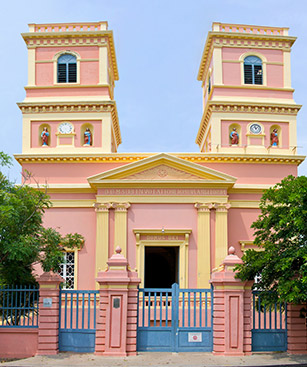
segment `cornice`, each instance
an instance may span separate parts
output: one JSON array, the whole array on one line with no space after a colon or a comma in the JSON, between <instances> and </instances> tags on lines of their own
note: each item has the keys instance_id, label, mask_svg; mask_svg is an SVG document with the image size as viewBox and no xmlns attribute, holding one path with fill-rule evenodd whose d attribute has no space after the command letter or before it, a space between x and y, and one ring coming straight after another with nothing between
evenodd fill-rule
<instances>
[{"instance_id":1,"label":"cornice","mask_svg":"<svg viewBox=\"0 0 307 367\"><path fill-rule=\"evenodd\" d=\"M98 102L22 102L17 104L23 114L32 114L55 113L61 113L65 112L69 113L92 112L109 112L111 113L114 130L116 141L117 146L122 142L117 110L115 101L102 101Z\"/></svg>"},{"instance_id":2,"label":"cornice","mask_svg":"<svg viewBox=\"0 0 307 367\"><path fill-rule=\"evenodd\" d=\"M109 154L64 154L45 154L23 154L15 155L15 158L21 165L29 163L101 163L132 163L157 154L155 153L122 153L111 153ZM304 160L306 156L290 155L283 156L270 154L266 155L246 154L204 153L167 153L169 154L188 161L196 163L241 163L256 164L285 164L300 165Z\"/></svg>"},{"instance_id":3,"label":"cornice","mask_svg":"<svg viewBox=\"0 0 307 367\"><path fill-rule=\"evenodd\" d=\"M119 80L118 70L117 66L115 49L114 45L113 32L109 30L98 31L94 31L88 30L89 31L67 32L29 32L21 34L24 40L27 45L28 49L32 48L43 47L60 47L89 46L106 46L108 43L111 57L114 74L114 79Z\"/></svg>"},{"instance_id":4,"label":"cornice","mask_svg":"<svg viewBox=\"0 0 307 367\"><path fill-rule=\"evenodd\" d=\"M244 33L240 32L236 33L232 32L220 32L212 31L208 33L205 45L201 60L198 74L197 79L201 81L207 73L207 70L209 66L210 58L208 57L211 52L213 47L255 48L270 49L279 49L287 51L290 51L292 46L296 39L296 37L276 35L257 34L249 33Z\"/></svg>"},{"instance_id":5,"label":"cornice","mask_svg":"<svg viewBox=\"0 0 307 367\"><path fill-rule=\"evenodd\" d=\"M210 100L207 104L202 116L201 122L195 142L200 146L204 137L205 132L212 114L212 112L227 113L235 112L236 113L272 114L285 115L294 115L296 116L302 106L303 105L291 104L258 103L242 102L224 102L214 101Z\"/></svg>"}]
</instances>

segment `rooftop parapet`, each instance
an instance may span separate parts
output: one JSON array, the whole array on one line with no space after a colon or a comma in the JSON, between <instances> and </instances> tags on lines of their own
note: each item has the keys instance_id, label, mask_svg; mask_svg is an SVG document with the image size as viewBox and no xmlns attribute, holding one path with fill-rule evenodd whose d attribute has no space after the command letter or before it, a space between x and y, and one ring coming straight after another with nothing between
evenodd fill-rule
<instances>
[{"instance_id":1,"label":"rooftop parapet","mask_svg":"<svg viewBox=\"0 0 307 367\"><path fill-rule=\"evenodd\" d=\"M275 27L257 26L237 24L219 23L214 22L212 25L212 31L217 32L223 32L242 33L249 34L270 35L274 35L287 36L288 34L289 28L285 27Z\"/></svg>"},{"instance_id":2,"label":"rooftop parapet","mask_svg":"<svg viewBox=\"0 0 307 367\"><path fill-rule=\"evenodd\" d=\"M29 24L29 32L78 32L99 31L103 31L108 30L108 23L105 21L101 22L71 23L64 23L42 24Z\"/></svg>"}]
</instances>

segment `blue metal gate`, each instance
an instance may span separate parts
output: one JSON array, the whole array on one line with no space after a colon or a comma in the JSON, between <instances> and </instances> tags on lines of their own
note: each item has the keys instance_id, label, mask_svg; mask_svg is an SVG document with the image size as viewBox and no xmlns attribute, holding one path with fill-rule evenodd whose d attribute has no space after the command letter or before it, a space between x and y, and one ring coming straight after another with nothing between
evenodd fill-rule
<instances>
[{"instance_id":1,"label":"blue metal gate","mask_svg":"<svg viewBox=\"0 0 307 367\"><path fill-rule=\"evenodd\" d=\"M98 291L78 290L60 290L60 299L59 306L60 310L59 325L59 350L62 351L85 352L94 352L95 348L96 322L96 313L98 310L97 306L98 296L97 298Z\"/></svg>"},{"instance_id":2,"label":"blue metal gate","mask_svg":"<svg viewBox=\"0 0 307 367\"><path fill-rule=\"evenodd\" d=\"M137 351L154 351L177 352L191 351L198 352L202 351L207 352L212 351L213 342L212 329L212 308L213 293L211 289L180 289L178 284L173 284L172 288L166 289L139 289L138 306Z\"/></svg>"},{"instance_id":3,"label":"blue metal gate","mask_svg":"<svg viewBox=\"0 0 307 367\"><path fill-rule=\"evenodd\" d=\"M264 303L259 294L255 291L253 294L253 302L252 306L253 310L252 345L252 351L287 351L287 304L277 303L272 306L268 306Z\"/></svg>"}]
</instances>

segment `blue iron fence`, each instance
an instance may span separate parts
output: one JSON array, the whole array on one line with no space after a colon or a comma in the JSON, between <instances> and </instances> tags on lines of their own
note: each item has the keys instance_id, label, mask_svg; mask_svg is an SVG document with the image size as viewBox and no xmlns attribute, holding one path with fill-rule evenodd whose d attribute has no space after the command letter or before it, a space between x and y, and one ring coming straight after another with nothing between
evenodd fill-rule
<instances>
[{"instance_id":1,"label":"blue iron fence","mask_svg":"<svg viewBox=\"0 0 307 367\"><path fill-rule=\"evenodd\" d=\"M39 289L35 286L31 286L8 286L0 287L0 327L15 327L13 328L21 327L34 328L38 327L39 294Z\"/></svg>"},{"instance_id":2,"label":"blue iron fence","mask_svg":"<svg viewBox=\"0 0 307 367\"><path fill-rule=\"evenodd\" d=\"M173 284L172 288L151 289L149 288L139 289L138 308L138 324L137 335L138 351L171 351L175 352L182 351L212 351L212 289L180 289L178 284Z\"/></svg>"},{"instance_id":3,"label":"blue iron fence","mask_svg":"<svg viewBox=\"0 0 307 367\"><path fill-rule=\"evenodd\" d=\"M60 292L60 300L59 305L60 309L59 330L59 350L62 351L87 352L94 352L95 348L96 322L97 316L99 309L97 306L99 299L98 295L100 291L80 290L62 290Z\"/></svg>"},{"instance_id":4,"label":"blue iron fence","mask_svg":"<svg viewBox=\"0 0 307 367\"><path fill-rule=\"evenodd\" d=\"M287 351L287 305L282 303L276 303L273 305L267 305L261 298L258 291L253 291L253 301L252 306L253 316L252 339L252 351Z\"/></svg>"}]
</instances>

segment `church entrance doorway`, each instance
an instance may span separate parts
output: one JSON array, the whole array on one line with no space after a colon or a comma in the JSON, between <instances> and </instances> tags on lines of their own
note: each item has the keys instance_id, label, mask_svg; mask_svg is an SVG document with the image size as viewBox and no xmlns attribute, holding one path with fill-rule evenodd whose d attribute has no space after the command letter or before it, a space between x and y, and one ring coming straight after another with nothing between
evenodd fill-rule
<instances>
[{"instance_id":1,"label":"church entrance doorway","mask_svg":"<svg viewBox=\"0 0 307 367\"><path fill-rule=\"evenodd\" d=\"M179 283L179 246L145 246L145 276L144 282L145 288L171 288L174 283Z\"/></svg>"}]
</instances>

